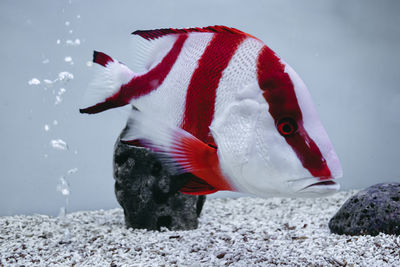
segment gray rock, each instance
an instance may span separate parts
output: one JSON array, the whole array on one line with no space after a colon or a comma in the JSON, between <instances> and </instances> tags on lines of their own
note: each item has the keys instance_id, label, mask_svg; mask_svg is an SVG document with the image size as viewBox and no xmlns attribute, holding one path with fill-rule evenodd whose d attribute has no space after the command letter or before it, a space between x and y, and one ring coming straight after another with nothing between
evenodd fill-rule
<instances>
[{"instance_id":1,"label":"gray rock","mask_svg":"<svg viewBox=\"0 0 400 267\"><path fill-rule=\"evenodd\" d=\"M332 233L354 235L376 235L381 233L400 235L400 183L384 183L374 185L359 192L347 200L329 222L329 227Z\"/></svg>"},{"instance_id":2,"label":"gray rock","mask_svg":"<svg viewBox=\"0 0 400 267\"><path fill-rule=\"evenodd\" d=\"M190 179L191 174L186 174L173 176L169 172L161 163L152 152L145 148L131 146L121 143L119 138L115 144L114 157L114 165L115 193L118 201L124 211L126 227L143 228L150 230L160 230L161 227L166 227L171 230L186 230L198 228L198 220L205 200L205 196L196 196L184 194L177 191Z\"/></svg>"}]
</instances>

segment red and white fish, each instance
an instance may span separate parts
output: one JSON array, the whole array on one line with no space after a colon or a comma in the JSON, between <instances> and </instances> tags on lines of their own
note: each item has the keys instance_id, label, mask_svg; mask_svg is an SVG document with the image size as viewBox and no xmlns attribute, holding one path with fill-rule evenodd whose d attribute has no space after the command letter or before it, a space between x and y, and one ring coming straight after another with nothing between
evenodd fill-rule
<instances>
[{"instance_id":1,"label":"red and white fish","mask_svg":"<svg viewBox=\"0 0 400 267\"><path fill-rule=\"evenodd\" d=\"M163 160L182 172L189 172L196 176L179 191L190 194L207 194L222 190L245 192L263 197L274 196L316 196L333 192L340 188L334 180L342 175L342 170L337 156L316 112L308 89L295 71L260 40L239 30L223 26L213 26L204 28L166 29L132 32L148 41L147 48L142 51L144 72L135 73L122 63L103 53L95 52L93 61L103 68L89 92L100 97L90 106L79 111L83 113L95 113L129 104L134 105L139 111L132 111L124 139L127 144L141 140L143 144L167 155Z\"/></svg>"}]
</instances>

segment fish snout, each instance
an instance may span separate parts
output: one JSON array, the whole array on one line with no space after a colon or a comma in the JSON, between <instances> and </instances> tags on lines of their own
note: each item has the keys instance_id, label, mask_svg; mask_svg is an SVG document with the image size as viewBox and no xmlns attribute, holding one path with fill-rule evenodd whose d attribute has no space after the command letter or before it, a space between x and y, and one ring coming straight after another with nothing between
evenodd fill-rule
<instances>
[{"instance_id":1,"label":"fish snout","mask_svg":"<svg viewBox=\"0 0 400 267\"><path fill-rule=\"evenodd\" d=\"M292 181L293 183L292 185L298 194L305 197L317 197L324 196L332 194L336 192L340 189L340 184L336 181L343 176L343 171L339 159L334 150L331 150L327 157L325 163L329 170L329 175L320 175L315 177L300 179L296 181Z\"/></svg>"}]
</instances>

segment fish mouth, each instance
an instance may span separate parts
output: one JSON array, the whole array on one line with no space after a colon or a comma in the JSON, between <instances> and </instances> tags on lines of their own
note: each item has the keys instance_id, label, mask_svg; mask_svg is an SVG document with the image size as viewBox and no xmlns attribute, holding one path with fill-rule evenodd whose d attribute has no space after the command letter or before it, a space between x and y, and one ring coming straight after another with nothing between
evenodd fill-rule
<instances>
[{"instance_id":1,"label":"fish mouth","mask_svg":"<svg viewBox=\"0 0 400 267\"><path fill-rule=\"evenodd\" d=\"M313 186L325 186L334 185L338 184L334 181L332 180L328 180L326 181L322 181L314 183L305 187L304 189L306 189Z\"/></svg>"},{"instance_id":2,"label":"fish mouth","mask_svg":"<svg viewBox=\"0 0 400 267\"><path fill-rule=\"evenodd\" d=\"M295 180L289 181L295 190L297 194L307 197L315 197L324 196L332 194L336 192L340 189L340 184L335 181L335 178L320 177L312 177Z\"/></svg>"}]
</instances>

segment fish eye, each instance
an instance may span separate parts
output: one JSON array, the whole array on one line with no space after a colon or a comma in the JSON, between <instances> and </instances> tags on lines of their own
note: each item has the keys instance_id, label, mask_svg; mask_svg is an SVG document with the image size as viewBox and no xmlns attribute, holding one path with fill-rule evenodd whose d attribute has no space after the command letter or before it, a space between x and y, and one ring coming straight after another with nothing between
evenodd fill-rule
<instances>
[{"instance_id":1,"label":"fish eye","mask_svg":"<svg viewBox=\"0 0 400 267\"><path fill-rule=\"evenodd\" d=\"M297 131L297 124L295 120L291 118L282 118L284 119L280 119L277 125L277 128L279 132L282 136L289 136L293 134Z\"/></svg>"}]
</instances>

